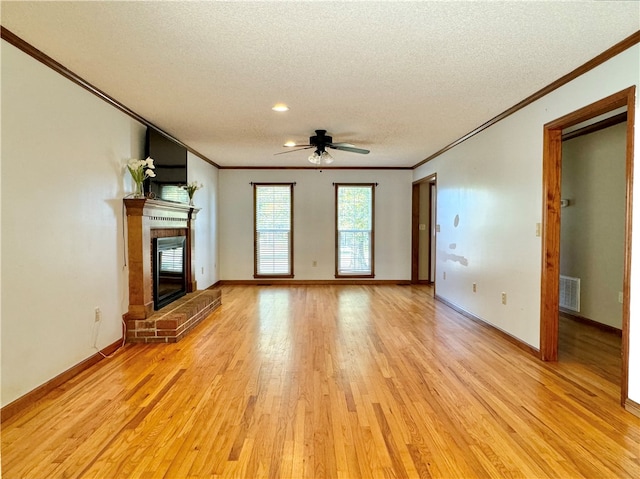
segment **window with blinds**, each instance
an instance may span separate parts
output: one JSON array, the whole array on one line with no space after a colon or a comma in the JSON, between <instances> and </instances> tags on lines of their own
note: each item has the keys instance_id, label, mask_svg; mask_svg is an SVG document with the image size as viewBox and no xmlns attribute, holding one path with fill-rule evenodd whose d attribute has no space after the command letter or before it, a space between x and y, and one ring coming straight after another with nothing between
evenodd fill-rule
<instances>
[{"instance_id":1,"label":"window with blinds","mask_svg":"<svg viewBox=\"0 0 640 479\"><path fill-rule=\"evenodd\" d=\"M180 273L184 270L183 264L184 260L184 250L182 246L175 248L166 250L159 253L160 259L160 268L159 270L162 274L163 272Z\"/></svg>"},{"instance_id":2,"label":"window with blinds","mask_svg":"<svg viewBox=\"0 0 640 479\"><path fill-rule=\"evenodd\" d=\"M168 201L171 201L183 203L189 203L189 199L187 191L181 186L175 185L160 185L160 199Z\"/></svg>"},{"instance_id":3,"label":"window with blinds","mask_svg":"<svg viewBox=\"0 0 640 479\"><path fill-rule=\"evenodd\" d=\"M335 201L336 213L336 277L374 277L374 184L335 184L336 199Z\"/></svg>"},{"instance_id":4,"label":"window with blinds","mask_svg":"<svg viewBox=\"0 0 640 479\"><path fill-rule=\"evenodd\" d=\"M292 222L293 214L293 183L279 184L263 184L253 183L254 195L254 277L293 277L293 226Z\"/></svg>"}]
</instances>

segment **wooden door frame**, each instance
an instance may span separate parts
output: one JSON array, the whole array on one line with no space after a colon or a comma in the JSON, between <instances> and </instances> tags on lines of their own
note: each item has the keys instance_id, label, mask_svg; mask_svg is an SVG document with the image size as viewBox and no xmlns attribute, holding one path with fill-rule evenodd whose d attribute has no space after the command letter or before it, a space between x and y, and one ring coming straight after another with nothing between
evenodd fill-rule
<instances>
[{"instance_id":1,"label":"wooden door frame","mask_svg":"<svg viewBox=\"0 0 640 479\"><path fill-rule=\"evenodd\" d=\"M420 201L420 182L412 183L412 219L411 232L412 230L411 239L411 284L418 284L419 280L419 223Z\"/></svg>"},{"instance_id":2,"label":"wooden door frame","mask_svg":"<svg viewBox=\"0 0 640 479\"><path fill-rule=\"evenodd\" d=\"M435 261L435 249L436 237L435 233L436 223L437 199L437 183L435 175L430 179L429 184L429 220L428 224L429 234L428 267L429 282L435 285L436 278L435 269L436 264ZM433 275L431 274L433 269Z\"/></svg>"},{"instance_id":3,"label":"wooden door frame","mask_svg":"<svg viewBox=\"0 0 640 479\"><path fill-rule=\"evenodd\" d=\"M558 332L560 249L560 218L562 147L562 130L569 127L624 106L627 108L626 159L626 201L623 288L621 404L625 405L628 389L629 336L629 311L632 221L633 165L635 98L636 86L628 88L544 125L543 162L542 270L541 279L540 356L543 361L558 361Z\"/></svg>"},{"instance_id":4,"label":"wooden door frame","mask_svg":"<svg viewBox=\"0 0 640 479\"><path fill-rule=\"evenodd\" d=\"M412 224L411 228L412 233L411 238L411 284L419 284L419 228L420 198L420 185L426 183L437 183L437 176L435 173L412 183ZM431 217L431 210L429 214L430 221L435 223L436 219ZM433 283L435 283L435 276L433 279Z\"/></svg>"}]
</instances>

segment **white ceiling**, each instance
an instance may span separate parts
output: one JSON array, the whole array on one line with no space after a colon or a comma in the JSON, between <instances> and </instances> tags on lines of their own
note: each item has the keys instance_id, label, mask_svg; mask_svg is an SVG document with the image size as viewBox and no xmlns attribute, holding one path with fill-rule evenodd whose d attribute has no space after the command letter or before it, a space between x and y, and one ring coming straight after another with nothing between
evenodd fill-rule
<instances>
[{"instance_id":1,"label":"white ceiling","mask_svg":"<svg viewBox=\"0 0 640 479\"><path fill-rule=\"evenodd\" d=\"M640 29L640 3L627 1L511 1L327 2L157 1L141 2L53 2L1 1L0 21L3 26L123 104L221 166L306 167L309 150L274 156L288 139L305 144L316 129L326 129L336 142L347 142L372 151L368 156L332 150L336 167L410 167L589 60ZM277 101L289 104L290 112L276 113L270 109Z\"/></svg>"}]
</instances>

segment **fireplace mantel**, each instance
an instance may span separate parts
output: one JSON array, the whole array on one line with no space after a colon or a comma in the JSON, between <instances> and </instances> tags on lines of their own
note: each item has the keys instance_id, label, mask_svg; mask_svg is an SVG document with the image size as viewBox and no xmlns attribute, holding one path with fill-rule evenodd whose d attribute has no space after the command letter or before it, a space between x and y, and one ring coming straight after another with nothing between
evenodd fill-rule
<instances>
[{"instance_id":1,"label":"fireplace mantel","mask_svg":"<svg viewBox=\"0 0 640 479\"><path fill-rule=\"evenodd\" d=\"M146 198L125 198L124 201L127 212L127 216L145 216L153 219L154 223L153 227L159 227L156 222L166 220L174 220L183 219L181 220L195 219L197 213L200 209L187 204Z\"/></svg>"},{"instance_id":2,"label":"fireplace mantel","mask_svg":"<svg viewBox=\"0 0 640 479\"><path fill-rule=\"evenodd\" d=\"M162 236L163 232L170 232L173 236L176 230L183 232L186 238L187 293L196 291L197 287L194 263L192 259L194 255L194 222L199 209L189 205L146 198L125 198L124 203L126 208L127 224L127 238L129 281L129 309L124 318L130 320L139 320L149 318L154 313L151 256L151 242L153 237Z\"/></svg>"}]
</instances>

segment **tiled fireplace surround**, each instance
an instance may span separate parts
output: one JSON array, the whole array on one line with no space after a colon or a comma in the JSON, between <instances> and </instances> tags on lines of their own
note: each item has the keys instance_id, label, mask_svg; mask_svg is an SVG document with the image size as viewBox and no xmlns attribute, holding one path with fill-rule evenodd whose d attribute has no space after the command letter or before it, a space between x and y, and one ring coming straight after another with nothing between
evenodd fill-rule
<instances>
[{"instance_id":1,"label":"tiled fireplace surround","mask_svg":"<svg viewBox=\"0 0 640 479\"><path fill-rule=\"evenodd\" d=\"M126 336L127 342L160 343L177 342L187 333L221 304L221 293L219 288L197 291L193 258L194 254L194 227L196 216L199 210L189 205L145 198L124 200L127 218L129 285L129 310L124 316L127 331ZM155 237L186 236L186 261L187 295L154 312L153 296L152 242Z\"/></svg>"}]
</instances>

